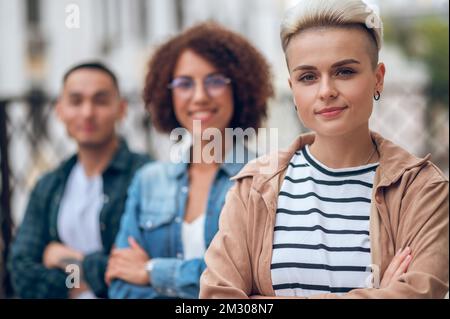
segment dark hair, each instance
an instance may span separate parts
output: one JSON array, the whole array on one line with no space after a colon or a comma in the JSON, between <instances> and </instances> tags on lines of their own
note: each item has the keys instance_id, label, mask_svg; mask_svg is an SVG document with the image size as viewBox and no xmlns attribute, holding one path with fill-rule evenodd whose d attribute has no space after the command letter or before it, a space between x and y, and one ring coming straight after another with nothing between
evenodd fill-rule
<instances>
[{"instance_id":1,"label":"dark hair","mask_svg":"<svg viewBox=\"0 0 450 319\"><path fill-rule=\"evenodd\" d=\"M260 127L262 121L267 115L267 100L274 95L271 80L271 74L269 66L262 54L243 37L213 22L207 22L195 26L172 38L157 48L149 63L149 68L146 76L143 97L146 107L150 112L153 124L159 131L168 133L175 128L180 127L175 115L172 99L172 92L168 88L168 84L172 81L175 67L180 55L187 50L191 50L216 67L221 73L230 78L233 92L234 112L230 125L231 128L241 127L243 129Z\"/></svg>"},{"instance_id":2,"label":"dark hair","mask_svg":"<svg viewBox=\"0 0 450 319\"><path fill-rule=\"evenodd\" d=\"M119 86L117 78L113 71L103 64L104 63L93 61L91 62L87 62L79 64L76 65L70 68L64 75L63 79L63 83L65 84L69 76L75 71L81 69L90 69L102 71L110 76L116 89L119 91Z\"/></svg>"}]
</instances>

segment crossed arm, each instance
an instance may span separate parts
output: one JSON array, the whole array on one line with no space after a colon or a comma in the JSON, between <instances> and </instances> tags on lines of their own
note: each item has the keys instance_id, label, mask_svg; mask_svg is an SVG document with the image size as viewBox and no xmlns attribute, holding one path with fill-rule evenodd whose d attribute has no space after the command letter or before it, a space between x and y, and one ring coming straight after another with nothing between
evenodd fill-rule
<instances>
[{"instance_id":1,"label":"crossed arm","mask_svg":"<svg viewBox=\"0 0 450 319\"><path fill-rule=\"evenodd\" d=\"M448 290L448 183L442 182L428 181L426 185L418 185L416 189L411 189L407 195L410 204L403 207L401 213L402 219L398 231L402 233L401 237L397 238L397 246L410 247L393 257L388 268L382 275L381 288L375 288L355 289L343 295L329 294L322 294L309 297L322 299L333 298L442 298ZM252 269L252 240L260 240L252 237L247 227L248 223L255 220L255 216L251 216L243 200L249 196L237 183L229 192L221 217L219 231L205 255L207 267L201 278L200 298L248 298L259 293L255 286L259 279Z\"/></svg>"}]
</instances>

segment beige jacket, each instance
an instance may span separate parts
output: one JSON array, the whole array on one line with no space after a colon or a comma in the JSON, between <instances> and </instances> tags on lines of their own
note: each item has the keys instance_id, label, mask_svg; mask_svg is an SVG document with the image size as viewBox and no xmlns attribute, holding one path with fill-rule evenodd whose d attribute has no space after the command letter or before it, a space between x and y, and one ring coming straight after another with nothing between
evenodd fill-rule
<instances>
[{"instance_id":1,"label":"beige jacket","mask_svg":"<svg viewBox=\"0 0 450 319\"><path fill-rule=\"evenodd\" d=\"M443 298L448 291L449 273L449 244L448 181L438 168L429 161L429 156L422 159L417 158L374 132L372 136L380 154L380 164L376 172L373 190L370 223L371 254L373 269L378 267L381 278L396 252L401 248L410 246L413 258L407 272L387 287L382 289L372 288L356 289L341 296L330 294L315 295L311 298ZM229 191L220 219L219 230L206 253L205 258L207 268L201 278L200 298L246 298L253 295L275 296L272 284L270 267L272 256L272 249L277 200L287 167L295 151L314 141L314 134L301 135L289 149L251 162L235 178L237 184ZM264 174L259 171L269 160L273 160L278 159L277 169L273 173Z\"/></svg>"}]
</instances>

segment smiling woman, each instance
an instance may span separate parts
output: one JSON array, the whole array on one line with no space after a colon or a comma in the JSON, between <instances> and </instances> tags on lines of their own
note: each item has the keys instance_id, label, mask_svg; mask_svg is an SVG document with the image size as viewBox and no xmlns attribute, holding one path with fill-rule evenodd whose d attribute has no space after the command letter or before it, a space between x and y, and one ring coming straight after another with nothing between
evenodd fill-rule
<instances>
[{"instance_id":1,"label":"smiling woman","mask_svg":"<svg viewBox=\"0 0 450 319\"><path fill-rule=\"evenodd\" d=\"M229 126L234 112L234 105L231 84L231 80L219 72L217 68L192 50L187 50L180 55L174 71L174 79L171 85L173 93L172 99L176 118L182 126L192 133L193 131L193 121L197 120L201 122L203 130L210 127L218 128L222 133ZM211 99L213 103L208 102Z\"/></svg>"},{"instance_id":2,"label":"smiling woman","mask_svg":"<svg viewBox=\"0 0 450 319\"><path fill-rule=\"evenodd\" d=\"M195 88L201 88L202 77L193 78L194 73L201 73L192 63L200 63L211 71L226 78L224 82L228 82L226 93L232 93L233 114L230 123L229 128L258 128L266 116L268 99L273 96L273 90L270 80L270 69L264 57L243 37L213 23L205 23L191 28L157 48L150 61L143 94L145 103L151 114L154 124L160 131L169 133L174 129L184 125L178 121L175 107L176 97L170 88L182 73L187 72L192 73L189 78L195 82ZM197 58L191 61L189 57ZM184 71L180 68L190 68ZM213 92L208 89L208 93Z\"/></svg>"},{"instance_id":3,"label":"smiling woman","mask_svg":"<svg viewBox=\"0 0 450 319\"><path fill-rule=\"evenodd\" d=\"M109 293L112 298L197 298L199 293L199 278L205 267L203 256L218 228L218 221L227 192L234 183L230 178L238 173L249 160L255 157L244 145L243 141L237 140L228 144L224 143L212 153L220 152L221 156L213 156L214 161L210 162L201 157L200 161L176 163L153 163L144 167L136 176L130 189L127 206L116 242L117 249L113 252L108 264L106 280L111 283ZM207 149L208 142L195 132L195 122L201 122L201 133L208 129L214 129L224 135L227 128L258 128L266 114L268 98L273 94L268 65L263 56L243 37L216 24L206 23L194 27L176 36L160 46L151 58L145 83L144 100L156 128L167 133L182 126L193 135L193 144L185 156L191 158L196 148ZM244 151L244 158L236 158L239 149Z\"/></svg>"},{"instance_id":4,"label":"smiling woman","mask_svg":"<svg viewBox=\"0 0 450 319\"><path fill-rule=\"evenodd\" d=\"M200 297L205 298L357 298L442 298L448 290L448 181L428 158L417 158L369 129L369 120L374 106L372 101L380 99L384 84L385 64L378 62L378 52L381 47L382 25L377 15L362 0L300 0L297 6L288 11L282 24L281 37L289 72L289 81L299 119L314 132L299 137L289 149L248 164L234 179L236 184L228 195L221 217L220 229L205 256L207 267L202 276ZM279 166L269 174L260 172L266 162L276 162Z\"/></svg>"}]
</instances>

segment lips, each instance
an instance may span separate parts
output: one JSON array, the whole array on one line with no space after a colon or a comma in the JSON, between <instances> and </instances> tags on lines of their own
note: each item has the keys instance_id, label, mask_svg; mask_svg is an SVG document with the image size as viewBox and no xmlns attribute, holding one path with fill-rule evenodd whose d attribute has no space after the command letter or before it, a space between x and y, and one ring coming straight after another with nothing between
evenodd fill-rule
<instances>
[{"instance_id":1,"label":"lips","mask_svg":"<svg viewBox=\"0 0 450 319\"><path fill-rule=\"evenodd\" d=\"M337 116L342 113L346 108L347 110L347 106L343 106L345 107L328 107L320 110L315 113L317 114L327 118L331 118Z\"/></svg>"},{"instance_id":2,"label":"lips","mask_svg":"<svg viewBox=\"0 0 450 319\"><path fill-rule=\"evenodd\" d=\"M94 125L84 125L80 127L81 131L88 132L92 132L96 130L96 126Z\"/></svg>"},{"instance_id":3,"label":"lips","mask_svg":"<svg viewBox=\"0 0 450 319\"><path fill-rule=\"evenodd\" d=\"M207 121L217 113L217 110L213 109L209 110L205 110L204 109L196 111L191 111L188 113L190 117L194 120Z\"/></svg>"}]
</instances>

